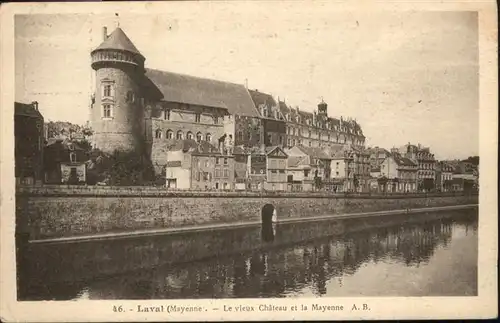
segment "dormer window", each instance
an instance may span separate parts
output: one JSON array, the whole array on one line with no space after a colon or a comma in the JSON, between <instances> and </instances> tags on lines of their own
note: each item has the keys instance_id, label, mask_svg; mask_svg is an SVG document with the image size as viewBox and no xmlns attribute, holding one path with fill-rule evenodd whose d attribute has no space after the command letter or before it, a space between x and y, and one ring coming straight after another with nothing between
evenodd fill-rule
<instances>
[{"instance_id":1,"label":"dormer window","mask_svg":"<svg viewBox=\"0 0 500 323\"><path fill-rule=\"evenodd\" d=\"M76 153L72 152L70 154L70 162L75 163L76 161Z\"/></svg>"},{"instance_id":2,"label":"dormer window","mask_svg":"<svg viewBox=\"0 0 500 323\"><path fill-rule=\"evenodd\" d=\"M164 108L163 109L163 114L164 120L170 120L170 109Z\"/></svg>"}]
</instances>

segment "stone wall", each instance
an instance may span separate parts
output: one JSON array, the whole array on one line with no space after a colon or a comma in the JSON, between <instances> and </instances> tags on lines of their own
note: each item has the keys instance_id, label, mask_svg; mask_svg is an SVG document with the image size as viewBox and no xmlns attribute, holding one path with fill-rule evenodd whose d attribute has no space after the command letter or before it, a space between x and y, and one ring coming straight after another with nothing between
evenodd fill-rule
<instances>
[{"instance_id":1,"label":"stone wall","mask_svg":"<svg viewBox=\"0 0 500 323\"><path fill-rule=\"evenodd\" d=\"M90 188L41 188L19 189L16 199L16 217L18 221L18 231L29 235L29 239L39 239L116 232L126 232L149 229L173 228L222 223L260 222L262 206L269 203L276 207L278 220L290 218L304 218L325 215L341 214L464 204L478 204L478 195L458 196L449 195L441 196L436 195L390 196L341 196L321 194L271 193L262 194L246 192L169 192L162 190L145 188L141 189L135 188L128 191L128 197L125 189L111 188L102 189Z\"/></svg>"}]
</instances>

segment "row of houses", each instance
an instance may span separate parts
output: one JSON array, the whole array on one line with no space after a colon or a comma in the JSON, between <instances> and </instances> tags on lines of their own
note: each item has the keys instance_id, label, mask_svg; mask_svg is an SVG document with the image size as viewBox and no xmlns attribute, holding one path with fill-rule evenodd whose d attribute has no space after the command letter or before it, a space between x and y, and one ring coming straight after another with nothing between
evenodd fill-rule
<instances>
[{"instance_id":1,"label":"row of houses","mask_svg":"<svg viewBox=\"0 0 500 323\"><path fill-rule=\"evenodd\" d=\"M411 144L389 150L378 147L365 149L359 146L341 144L322 147L312 147L300 145L285 147L279 145L254 147L226 145L226 141L220 141L217 147L207 140L179 139L172 142L163 153L163 163L155 165L162 171L165 186L170 189L197 190L310 191L353 192L403 192L408 193L420 191L461 191L478 187L478 166L464 161L436 161L429 148ZM16 141L16 178L19 183L83 184L87 182L89 159L86 149L70 138L44 140L43 117L38 110L38 103L27 104L16 103L15 137Z\"/></svg>"},{"instance_id":2,"label":"row of houses","mask_svg":"<svg viewBox=\"0 0 500 323\"><path fill-rule=\"evenodd\" d=\"M478 189L479 181L479 172L478 165L465 161L453 160L455 161L437 161L428 147L423 147L419 144L415 145L408 144L400 148L392 148L390 151L383 148L377 147L366 149L370 155L370 176L378 181L372 181L371 186L372 190L376 189L391 192L437 191L445 192L452 191L460 191Z\"/></svg>"},{"instance_id":3,"label":"row of houses","mask_svg":"<svg viewBox=\"0 0 500 323\"><path fill-rule=\"evenodd\" d=\"M343 146L336 149L298 146L283 148L279 146L262 146L258 148L247 148L243 146L238 146L231 150L220 147L216 147L205 141L199 142L192 140L180 140L169 148L165 170L166 187L172 189L209 190L222 190L313 191L322 190L340 192L359 190L366 190L368 186L369 172L368 155L360 150Z\"/></svg>"}]
</instances>

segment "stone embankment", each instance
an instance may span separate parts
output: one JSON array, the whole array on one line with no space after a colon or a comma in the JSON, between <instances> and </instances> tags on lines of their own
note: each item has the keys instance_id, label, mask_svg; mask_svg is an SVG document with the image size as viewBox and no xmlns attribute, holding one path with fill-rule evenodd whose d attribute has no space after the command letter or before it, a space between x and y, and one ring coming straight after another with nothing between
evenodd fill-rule
<instances>
[{"instance_id":1,"label":"stone embankment","mask_svg":"<svg viewBox=\"0 0 500 323\"><path fill-rule=\"evenodd\" d=\"M18 187L16 197L16 216L19 233L28 236L30 240L37 240L117 233L121 234L139 231L175 229L205 226L208 231L213 225L232 224L236 227L248 223L253 224L262 222L262 207L269 203L276 209L278 222L294 221L294 219L313 220L318 217L361 214L372 214L378 212L437 207L460 205L473 205L478 203L478 194L454 194L450 193L432 194L396 194L392 195L370 194L347 194L279 192L215 192L169 191L160 188L140 187L93 187L71 186L44 186L40 187Z\"/></svg>"}]
</instances>

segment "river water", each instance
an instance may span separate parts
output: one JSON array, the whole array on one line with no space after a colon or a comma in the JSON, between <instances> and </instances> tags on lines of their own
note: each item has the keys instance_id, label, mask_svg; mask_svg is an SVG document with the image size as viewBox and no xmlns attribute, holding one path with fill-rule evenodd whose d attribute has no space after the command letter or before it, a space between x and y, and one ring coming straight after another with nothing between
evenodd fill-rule
<instances>
[{"instance_id":1,"label":"river water","mask_svg":"<svg viewBox=\"0 0 500 323\"><path fill-rule=\"evenodd\" d=\"M337 237L326 237L286 247L270 248L266 250L175 265L85 281L62 284L47 284L42 288L33 289L31 294L25 299L51 299L58 300L81 299L151 299L294 297L371 296L477 296L477 265L478 259L477 210L463 210L456 212L457 216L409 224L400 224L387 227L370 229Z\"/></svg>"}]
</instances>

